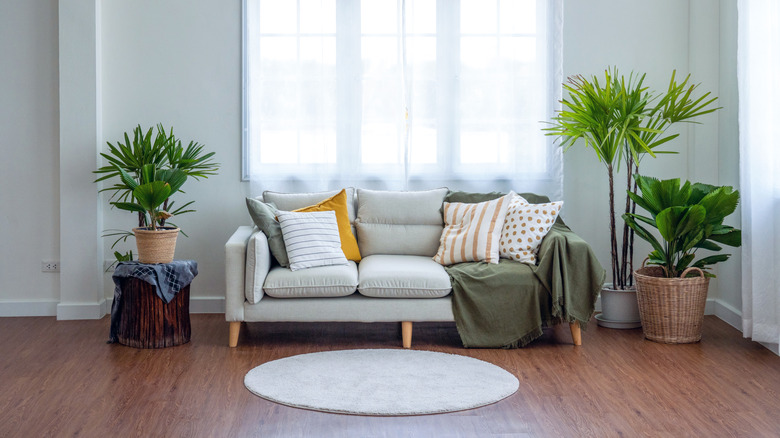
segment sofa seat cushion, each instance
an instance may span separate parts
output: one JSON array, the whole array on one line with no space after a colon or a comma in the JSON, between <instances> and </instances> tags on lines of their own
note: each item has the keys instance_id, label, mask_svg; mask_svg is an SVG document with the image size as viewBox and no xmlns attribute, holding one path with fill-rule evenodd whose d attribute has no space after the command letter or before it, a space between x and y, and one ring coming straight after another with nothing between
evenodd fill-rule
<instances>
[{"instance_id":1,"label":"sofa seat cushion","mask_svg":"<svg viewBox=\"0 0 780 438\"><path fill-rule=\"evenodd\" d=\"M359 266L359 279L358 292L364 296L384 298L436 298L443 297L449 294L451 290L451 283L448 275L442 266L434 261L430 257L406 255L372 255L363 258Z\"/></svg>"},{"instance_id":2,"label":"sofa seat cushion","mask_svg":"<svg viewBox=\"0 0 780 438\"><path fill-rule=\"evenodd\" d=\"M350 295L354 293L358 284L358 271L356 265L352 260L346 265L320 266L295 271L277 266L273 267L269 272L265 280L263 287L264 292L271 297L282 298L317 297L338 297Z\"/></svg>"}]
</instances>

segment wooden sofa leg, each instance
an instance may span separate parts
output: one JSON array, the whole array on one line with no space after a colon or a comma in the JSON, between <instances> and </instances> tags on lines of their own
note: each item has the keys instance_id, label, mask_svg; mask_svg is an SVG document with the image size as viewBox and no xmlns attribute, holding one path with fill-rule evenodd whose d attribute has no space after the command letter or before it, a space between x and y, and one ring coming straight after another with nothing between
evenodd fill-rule
<instances>
[{"instance_id":1,"label":"wooden sofa leg","mask_svg":"<svg viewBox=\"0 0 780 438\"><path fill-rule=\"evenodd\" d=\"M571 323L570 324L570 329L572 337L573 343L573 344L577 346L581 346L582 344L581 330L580 323L576 321Z\"/></svg>"},{"instance_id":2,"label":"wooden sofa leg","mask_svg":"<svg viewBox=\"0 0 780 438\"><path fill-rule=\"evenodd\" d=\"M240 321L231 321L229 324L229 347L236 347L238 342L241 323Z\"/></svg>"},{"instance_id":3,"label":"wooden sofa leg","mask_svg":"<svg viewBox=\"0 0 780 438\"><path fill-rule=\"evenodd\" d=\"M402 335L402 344L403 348L408 349L411 347L412 331L413 324L409 321L404 321L401 323Z\"/></svg>"}]
</instances>

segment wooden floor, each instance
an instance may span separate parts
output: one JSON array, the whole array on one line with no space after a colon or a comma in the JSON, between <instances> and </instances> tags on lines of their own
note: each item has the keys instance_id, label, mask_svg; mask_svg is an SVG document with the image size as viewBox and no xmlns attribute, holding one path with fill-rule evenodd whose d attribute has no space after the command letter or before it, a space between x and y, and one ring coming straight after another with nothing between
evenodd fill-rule
<instances>
[{"instance_id":1,"label":"wooden floor","mask_svg":"<svg viewBox=\"0 0 780 438\"><path fill-rule=\"evenodd\" d=\"M462 349L453 324L415 324L413 348L461 354L492 362L515 374L520 380L519 392L501 402L478 409L448 414L408 417L367 417L322 413L281 406L252 395L242 384L246 371L270 360L308 352L360 348L396 348L400 345L398 324L247 324L242 329L238 348L227 348L228 326L221 315L192 315L192 341L186 345L159 350L140 350L116 344L107 345L109 318L96 321L56 321L52 318L0 318L0 437L80 436L255 437L335 436L386 437L420 436L581 437L780 436L780 358L756 343L744 340L739 332L714 317L706 317L703 342L690 345L664 345L644 340L640 330L610 330L591 325L583 334L583 347L573 347L567 325L548 331L543 338L520 350Z\"/></svg>"}]
</instances>

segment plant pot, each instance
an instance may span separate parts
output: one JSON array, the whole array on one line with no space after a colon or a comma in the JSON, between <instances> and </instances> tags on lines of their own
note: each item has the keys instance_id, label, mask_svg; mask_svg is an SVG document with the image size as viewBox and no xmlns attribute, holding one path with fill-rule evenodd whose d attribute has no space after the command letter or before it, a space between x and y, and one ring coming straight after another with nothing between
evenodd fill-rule
<instances>
[{"instance_id":1,"label":"plant pot","mask_svg":"<svg viewBox=\"0 0 780 438\"><path fill-rule=\"evenodd\" d=\"M635 288L627 289L612 289L612 283L603 285L601 293L601 304L602 312L596 318L599 326L610 328L625 329L632 329L641 327L641 323L637 301L637 296Z\"/></svg>"},{"instance_id":2,"label":"plant pot","mask_svg":"<svg viewBox=\"0 0 780 438\"><path fill-rule=\"evenodd\" d=\"M135 235L138 254L140 262L149 264L164 263L171 263L173 260L179 228L171 227L160 227L156 230L145 228L134 228L133 231Z\"/></svg>"},{"instance_id":3,"label":"plant pot","mask_svg":"<svg viewBox=\"0 0 780 438\"><path fill-rule=\"evenodd\" d=\"M699 268L689 268L685 270L680 278L665 278L663 268L659 266L643 267L636 271L634 276L637 284L637 295L643 330L646 338L656 342L677 344L678 343L693 343L701 340L703 319L707 296L709 280ZM685 277L690 272L696 272L700 276L689 278Z\"/></svg>"}]
</instances>

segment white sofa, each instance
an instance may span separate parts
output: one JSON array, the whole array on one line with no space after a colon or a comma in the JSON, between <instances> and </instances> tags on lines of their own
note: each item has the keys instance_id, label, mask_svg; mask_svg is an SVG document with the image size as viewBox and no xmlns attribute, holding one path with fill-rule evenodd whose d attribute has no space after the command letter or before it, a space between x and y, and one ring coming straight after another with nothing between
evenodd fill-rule
<instances>
[{"instance_id":1,"label":"white sofa","mask_svg":"<svg viewBox=\"0 0 780 438\"><path fill-rule=\"evenodd\" d=\"M414 192L375 191L349 188L347 192L349 215L362 257L359 264L350 261L348 265L316 267L294 271L273 264L266 236L254 226L240 226L226 244L226 320L230 323L229 346L236 347L242 322L401 322L403 348L411 348L412 322L454 321L450 295L451 289L450 278L442 266L432 260L437 250L444 225L441 212L442 203L448 192L446 188ZM337 193L337 191L299 194L263 193L264 201L274 203L279 210L292 210L312 205ZM577 346L581 343L579 324L571 324L573 340Z\"/></svg>"}]
</instances>

